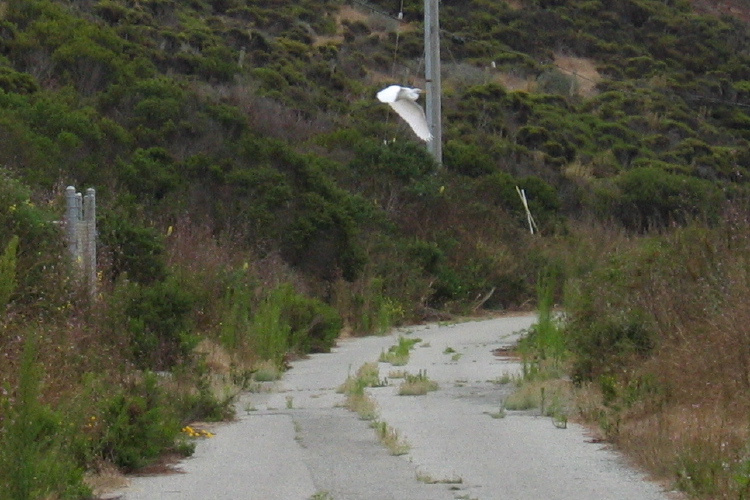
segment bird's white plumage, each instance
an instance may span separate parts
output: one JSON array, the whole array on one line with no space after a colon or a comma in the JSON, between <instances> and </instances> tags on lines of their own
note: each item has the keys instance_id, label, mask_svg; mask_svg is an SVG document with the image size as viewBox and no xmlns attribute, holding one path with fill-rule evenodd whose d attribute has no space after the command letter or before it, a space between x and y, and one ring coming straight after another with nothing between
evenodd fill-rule
<instances>
[{"instance_id":1,"label":"bird's white plumage","mask_svg":"<svg viewBox=\"0 0 750 500\"><path fill-rule=\"evenodd\" d=\"M425 141L430 141L432 137L423 108L416 101L421 93L421 89L412 88L395 85L391 85L377 93L377 97L381 102L389 104L396 113L409 124L412 129L419 138Z\"/></svg>"}]
</instances>

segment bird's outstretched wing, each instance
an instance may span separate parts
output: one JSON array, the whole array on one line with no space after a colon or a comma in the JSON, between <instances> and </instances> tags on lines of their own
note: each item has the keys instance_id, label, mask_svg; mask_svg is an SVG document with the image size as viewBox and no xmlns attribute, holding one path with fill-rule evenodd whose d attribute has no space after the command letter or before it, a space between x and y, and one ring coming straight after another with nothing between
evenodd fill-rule
<instances>
[{"instance_id":1,"label":"bird's outstretched wing","mask_svg":"<svg viewBox=\"0 0 750 500\"><path fill-rule=\"evenodd\" d=\"M432 138L423 108L415 102L420 92L418 90L409 88L401 87L397 85L392 85L377 93L377 97L381 102L388 103L400 117L407 122L418 137L425 141L430 141Z\"/></svg>"},{"instance_id":2,"label":"bird's outstretched wing","mask_svg":"<svg viewBox=\"0 0 750 500\"><path fill-rule=\"evenodd\" d=\"M430 141L432 137L426 118L425 113L421 106L415 102L408 99L401 99L388 103L400 117L408 123L416 135L421 139L425 141Z\"/></svg>"}]
</instances>

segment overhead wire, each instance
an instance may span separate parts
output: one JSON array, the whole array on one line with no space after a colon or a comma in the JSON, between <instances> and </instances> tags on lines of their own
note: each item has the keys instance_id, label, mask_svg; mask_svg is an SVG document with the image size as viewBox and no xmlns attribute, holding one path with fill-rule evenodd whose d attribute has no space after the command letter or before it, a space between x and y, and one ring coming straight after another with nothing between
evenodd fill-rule
<instances>
[{"instance_id":1,"label":"overhead wire","mask_svg":"<svg viewBox=\"0 0 750 500\"><path fill-rule=\"evenodd\" d=\"M404 23L409 24L403 17L403 10L404 0L400 0L400 9L398 14L394 15L383 10L365 0L350 0L351 3L357 4L385 17L392 19L400 24ZM700 100L720 104L750 109L750 104L745 104L707 96L703 96L696 94L688 93L682 95L692 100ZM575 78L587 81L594 84L600 83L597 80L587 77L576 72L563 67L553 61L544 63L535 59L537 63L552 66L565 73L573 75ZM440 28L441 35L445 35L453 39L460 39L474 41L482 41L482 39L455 33ZM500 47L497 50L502 53L513 54L533 59L529 54L507 48ZM394 52L394 58L392 66L392 76L395 75L396 58L398 53L399 31L397 28L397 46ZM621 90L621 92L629 94L638 95L635 91ZM452 59L455 63L455 58L450 50L449 46L445 46L446 50L448 50ZM628 81L609 78L608 80L619 83Z\"/></svg>"}]
</instances>

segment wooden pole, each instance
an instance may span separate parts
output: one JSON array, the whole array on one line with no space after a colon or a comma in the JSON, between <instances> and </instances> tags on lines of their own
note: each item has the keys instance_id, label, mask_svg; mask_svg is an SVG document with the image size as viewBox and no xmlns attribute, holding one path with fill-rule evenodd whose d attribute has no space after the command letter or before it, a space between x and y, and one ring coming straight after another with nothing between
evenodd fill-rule
<instances>
[{"instance_id":1,"label":"wooden pole","mask_svg":"<svg viewBox=\"0 0 750 500\"><path fill-rule=\"evenodd\" d=\"M432 136L432 140L428 144L428 150L438 164L442 164L442 137L441 114L441 96L442 92L441 85L440 42L439 9L439 0L425 0L424 11L425 63L426 95L426 115Z\"/></svg>"}]
</instances>

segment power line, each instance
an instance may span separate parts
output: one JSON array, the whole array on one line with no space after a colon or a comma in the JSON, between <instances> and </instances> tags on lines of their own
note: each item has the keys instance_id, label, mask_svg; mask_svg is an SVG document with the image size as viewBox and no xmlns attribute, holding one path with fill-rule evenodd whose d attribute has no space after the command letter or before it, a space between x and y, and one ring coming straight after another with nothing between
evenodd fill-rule
<instances>
[{"instance_id":1,"label":"power line","mask_svg":"<svg viewBox=\"0 0 750 500\"><path fill-rule=\"evenodd\" d=\"M540 65L552 66L565 73L573 75L576 78L587 81L594 84L599 84L597 80L587 77L576 72L562 67L554 62L548 62L544 63L537 59L533 58L530 54L517 51L509 48L499 47L498 52L522 56L533 60ZM700 95L691 93L680 93L684 99L695 101L702 101L734 107L750 109L750 104L746 104L713 97ZM409 24L409 21L404 20L402 16L393 15L364 0L350 0L352 3L357 4L385 17L387 17L401 24ZM465 41L484 41L483 39L450 32L441 28L440 31L441 36L446 36L452 39L461 39ZM614 83L625 83L633 80L616 79L609 78L607 80ZM620 92L633 95L640 95L636 92L627 90L617 90ZM400 14L403 12L403 0L401 0ZM448 51L452 53L449 47L445 47ZM394 54L394 69L395 67L395 52Z\"/></svg>"}]
</instances>

